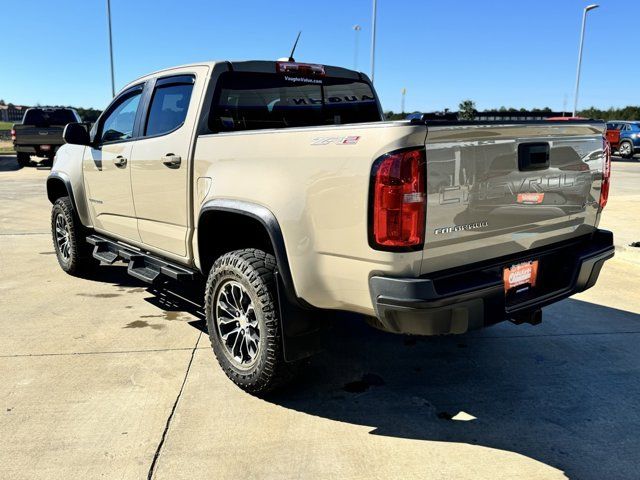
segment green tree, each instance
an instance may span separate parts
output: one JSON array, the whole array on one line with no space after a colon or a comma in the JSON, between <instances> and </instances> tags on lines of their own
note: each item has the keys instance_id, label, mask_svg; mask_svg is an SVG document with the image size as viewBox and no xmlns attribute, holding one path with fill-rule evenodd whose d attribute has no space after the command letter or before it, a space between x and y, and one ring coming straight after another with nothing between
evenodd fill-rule
<instances>
[{"instance_id":1,"label":"green tree","mask_svg":"<svg viewBox=\"0 0 640 480\"><path fill-rule=\"evenodd\" d=\"M463 120L473 120L476 115L476 107L475 102L469 99L467 99L460 102L459 107L459 118Z\"/></svg>"}]
</instances>

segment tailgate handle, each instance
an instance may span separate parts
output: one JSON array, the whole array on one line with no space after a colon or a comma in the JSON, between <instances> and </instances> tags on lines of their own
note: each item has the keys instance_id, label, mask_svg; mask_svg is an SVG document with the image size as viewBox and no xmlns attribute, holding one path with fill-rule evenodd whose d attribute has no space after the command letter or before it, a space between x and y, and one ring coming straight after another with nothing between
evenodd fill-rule
<instances>
[{"instance_id":1,"label":"tailgate handle","mask_svg":"<svg viewBox=\"0 0 640 480\"><path fill-rule=\"evenodd\" d=\"M527 171L548 169L549 165L550 147L548 142L537 142L533 143L522 143L518 145L518 167L520 171Z\"/></svg>"}]
</instances>

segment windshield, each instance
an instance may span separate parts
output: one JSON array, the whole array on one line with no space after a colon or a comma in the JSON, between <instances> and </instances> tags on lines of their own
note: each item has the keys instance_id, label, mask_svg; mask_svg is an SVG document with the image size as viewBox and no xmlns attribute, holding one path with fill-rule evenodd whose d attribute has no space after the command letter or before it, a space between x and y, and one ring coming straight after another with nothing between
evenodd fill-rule
<instances>
[{"instance_id":1,"label":"windshield","mask_svg":"<svg viewBox=\"0 0 640 480\"><path fill-rule=\"evenodd\" d=\"M33 125L41 127L47 127L52 125L59 126L65 125L69 123L76 122L77 120L72 110L68 109L57 109L51 110L35 109L31 109L26 112L23 120L23 124L28 125Z\"/></svg>"},{"instance_id":2,"label":"windshield","mask_svg":"<svg viewBox=\"0 0 640 480\"><path fill-rule=\"evenodd\" d=\"M209 127L213 132L343 124L381 121L381 116L375 96L369 84L359 80L330 77L305 77L294 74L277 74L249 72L226 72L220 76L209 119Z\"/></svg>"}]
</instances>

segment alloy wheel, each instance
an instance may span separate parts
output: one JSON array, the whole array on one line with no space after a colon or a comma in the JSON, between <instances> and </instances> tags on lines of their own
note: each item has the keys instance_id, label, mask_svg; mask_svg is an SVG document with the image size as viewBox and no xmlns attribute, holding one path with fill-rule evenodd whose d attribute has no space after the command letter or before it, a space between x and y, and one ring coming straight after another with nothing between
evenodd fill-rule
<instances>
[{"instance_id":1,"label":"alloy wheel","mask_svg":"<svg viewBox=\"0 0 640 480\"><path fill-rule=\"evenodd\" d=\"M254 365L257 360L260 349L260 329L253 302L248 292L241 283L231 280L227 280L218 289L213 307L219 337L224 348L225 355L240 369L247 369Z\"/></svg>"},{"instance_id":2,"label":"alloy wheel","mask_svg":"<svg viewBox=\"0 0 640 480\"><path fill-rule=\"evenodd\" d=\"M69 225L65 217L61 212L56 217L55 223L55 227L56 243L60 254L66 263L69 261L71 256L70 247L70 237L71 235Z\"/></svg>"}]
</instances>

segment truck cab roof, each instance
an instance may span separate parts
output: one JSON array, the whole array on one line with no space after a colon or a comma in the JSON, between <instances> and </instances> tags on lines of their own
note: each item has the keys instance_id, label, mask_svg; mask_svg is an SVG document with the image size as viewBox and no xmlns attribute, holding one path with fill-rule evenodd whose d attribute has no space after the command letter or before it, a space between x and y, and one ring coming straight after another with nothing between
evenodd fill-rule
<instances>
[{"instance_id":1,"label":"truck cab roof","mask_svg":"<svg viewBox=\"0 0 640 480\"><path fill-rule=\"evenodd\" d=\"M122 90L124 90L151 78L171 74L175 71L187 69L191 67L205 66L213 70L217 64L226 64L229 70L247 72L270 73L277 73L278 64L289 63L319 66L323 68L323 76L328 77L332 77L349 78L363 80L369 82L368 76L364 73L336 66L318 64L306 62L287 62L272 60L243 60L239 61L221 60L213 60L209 61L191 63L159 70L141 77L127 84Z\"/></svg>"}]
</instances>

